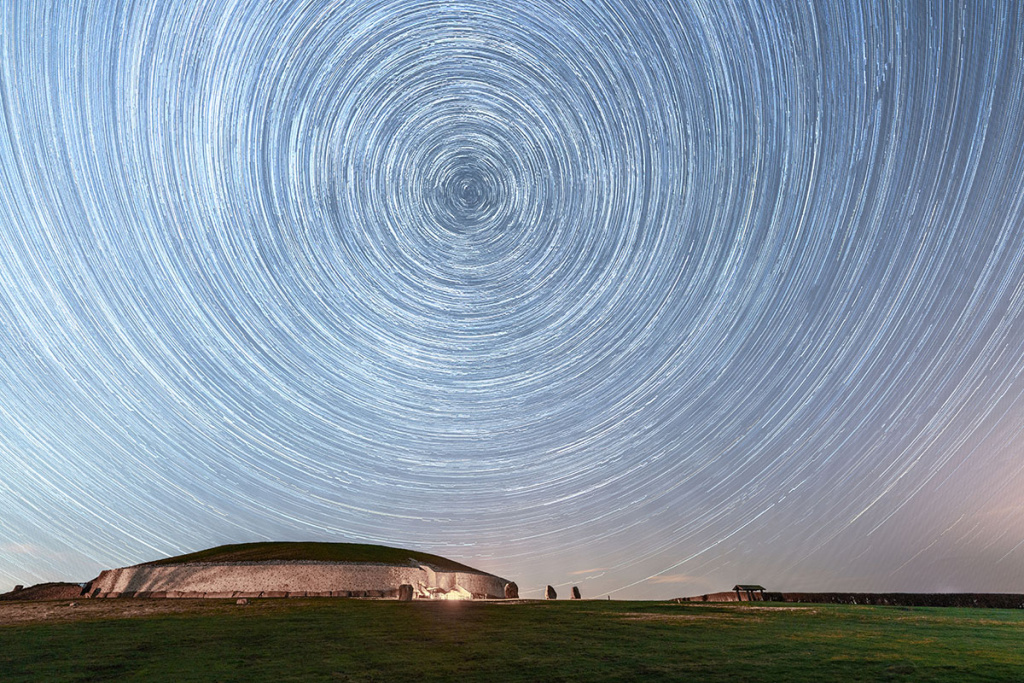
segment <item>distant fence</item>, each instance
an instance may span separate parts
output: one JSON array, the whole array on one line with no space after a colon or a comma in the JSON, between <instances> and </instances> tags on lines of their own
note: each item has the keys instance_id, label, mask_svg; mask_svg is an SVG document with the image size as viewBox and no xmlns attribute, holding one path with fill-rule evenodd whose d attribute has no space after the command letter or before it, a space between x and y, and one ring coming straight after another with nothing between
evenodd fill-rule
<instances>
[{"instance_id":1,"label":"distant fence","mask_svg":"<svg viewBox=\"0 0 1024 683\"><path fill-rule=\"evenodd\" d=\"M1024 609L1024 594L970 593L931 594L923 593L811 593L769 592L765 591L764 601L794 603L839 604L852 605L880 605L914 607L943 607ZM677 599L678 602L737 602L736 593L723 592L719 593Z\"/></svg>"},{"instance_id":2,"label":"distant fence","mask_svg":"<svg viewBox=\"0 0 1024 683\"><path fill-rule=\"evenodd\" d=\"M1000 608L1024 608L1024 594L980 594L966 593L962 594L872 593L777 593L771 595L783 597L781 602L842 604L909 606Z\"/></svg>"}]
</instances>

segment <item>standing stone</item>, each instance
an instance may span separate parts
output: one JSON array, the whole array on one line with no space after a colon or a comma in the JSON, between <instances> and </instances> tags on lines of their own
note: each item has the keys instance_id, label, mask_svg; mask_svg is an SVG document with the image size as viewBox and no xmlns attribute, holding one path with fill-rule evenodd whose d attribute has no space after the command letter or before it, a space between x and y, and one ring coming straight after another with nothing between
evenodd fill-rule
<instances>
[{"instance_id":1,"label":"standing stone","mask_svg":"<svg viewBox=\"0 0 1024 683\"><path fill-rule=\"evenodd\" d=\"M504 597L507 599L518 599L519 597L517 584L515 582L511 582L504 585Z\"/></svg>"},{"instance_id":2,"label":"standing stone","mask_svg":"<svg viewBox=\"0 0 1024 683\"><path fill-rule=\"evenodd\" d=\"M413 601L413 589L412 585L408 584L401 584L398 589L398 601Z\"/></svg>"},{"instance_id":3,"label":"standing stone","mask_svg":"<svg viewBox=\"0 0 1024 683\"><path fill-rule=\"evenodd\" d=\"M577 586L573 586L571 593L571 599L576 600L581 600L581 594Z\"/></svg>"},{"instance_id":4,"label":"standing stone","mask_svg":"<svg viewBox=\"0 0 1024 683\"><path fill-rule=\"evenodd\" d=\"M557 599L557 594L553 586L547 585L545 592L545 599L549 599L552 600Z\"/></svg>"}]
</instances>

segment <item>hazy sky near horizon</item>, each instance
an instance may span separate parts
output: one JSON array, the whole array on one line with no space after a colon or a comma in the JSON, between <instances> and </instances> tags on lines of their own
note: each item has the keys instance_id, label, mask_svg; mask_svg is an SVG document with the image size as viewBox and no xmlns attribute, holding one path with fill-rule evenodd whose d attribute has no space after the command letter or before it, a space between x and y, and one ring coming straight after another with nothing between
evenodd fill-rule
<instances>
[{"instance_id":1,"label":"hazy sky near horizon","mask_svg":"<svg viewBox=\"0 0 1024 683\"><path fill-rule=\"evenodd\" d=\"M757 582L771 589L1023 592L1024 568L1024 5L1017 2L762 2L754 0L309 0L271 3L257 0L0 0L0 591L46 580L88 580L102 570L222 544L263 540L378 542L438 553L518 581L525 596L579 583L585 597L666 598Z\"/></svg>"}]
</instances>

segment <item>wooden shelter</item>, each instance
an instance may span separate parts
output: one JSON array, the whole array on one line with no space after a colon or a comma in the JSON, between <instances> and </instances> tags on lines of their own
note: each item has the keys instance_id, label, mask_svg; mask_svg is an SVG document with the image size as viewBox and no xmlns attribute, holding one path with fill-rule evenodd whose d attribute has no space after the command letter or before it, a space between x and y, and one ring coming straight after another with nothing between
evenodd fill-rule
<instances>
[{"instance_id":1,"label":"wooden shelter","mask_svg":"<svg viewBox=\"0 0 1024 683\"><path fill-rule=\"evenodd\" d=\"M757 585L749 585L737 584L732 590L736 592L738 601L765 601L764 587ZM744 594L747 596L744 598Z\"/></svg>"}]
</instances>

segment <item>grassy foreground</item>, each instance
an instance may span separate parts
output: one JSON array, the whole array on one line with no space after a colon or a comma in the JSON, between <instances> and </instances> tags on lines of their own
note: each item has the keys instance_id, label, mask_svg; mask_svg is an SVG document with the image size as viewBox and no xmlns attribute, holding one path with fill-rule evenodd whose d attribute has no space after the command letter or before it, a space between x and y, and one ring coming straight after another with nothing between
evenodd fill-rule
<instances>
[{"instance_id":1,"label":"grassy foreground","mask_svg":"<svg viewBox=\"0 0 1024 683\"><path fill-rule=\"evenodd\" d=\"M0 610L0 678L4 681L186 680L219 681L621 681L696 680L719 681L1021 681L1024 677L1024 611L805 605L748 606L605 601L497 603L445 603L316 599L260 600L243 607L226 600L85 600L73 609L65 602L23 607L20 618Z\"/></svg>"}]
</instances>

